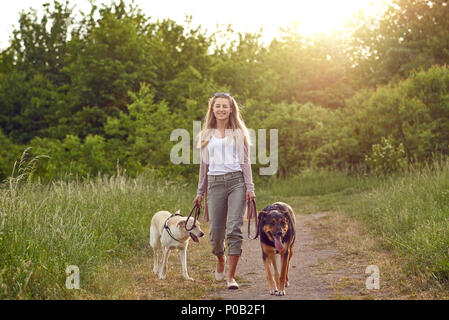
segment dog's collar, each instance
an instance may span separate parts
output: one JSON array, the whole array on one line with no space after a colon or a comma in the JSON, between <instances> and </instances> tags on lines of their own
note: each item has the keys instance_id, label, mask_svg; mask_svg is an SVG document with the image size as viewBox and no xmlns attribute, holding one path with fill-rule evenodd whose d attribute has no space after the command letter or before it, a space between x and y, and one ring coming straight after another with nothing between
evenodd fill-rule
<instances>
[{"instance_id":1,"label":"dog's collar","mask_svg":"<svg viewBox=\"0 0 449 320\"><path fill-rule=\"evenodd\" d=\"M167 218L164 224L164 229L166 230L170 237L176 241L181 243L181 241L175 238L170 229L168 226L168 220L173 217L176 216L183 216L180 214L172 214L171 216Z\"/></svg>"}]
</instances>

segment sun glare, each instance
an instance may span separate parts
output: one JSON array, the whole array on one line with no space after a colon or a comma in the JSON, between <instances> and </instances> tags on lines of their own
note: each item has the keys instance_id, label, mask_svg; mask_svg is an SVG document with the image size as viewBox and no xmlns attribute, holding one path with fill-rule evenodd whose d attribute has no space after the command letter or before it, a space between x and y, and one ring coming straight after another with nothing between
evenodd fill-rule
<instances>
[{"instance_id":1,"label":"sun glare","mask_svg":"<svg viewBox=\"0 0 449 320\"><path fill-rule=\"evenodd\" d=\"M343 28L348 20L361 9L366 16L374 19L382 13L386 3L392 0L257 0L228 0L224 3L216 0L197 0L193 1L167 0L160 2L144 0L134 0L143 10L147 14L154 19L170 18L182 24L185 19L185 15L192 15L194 25L201 25L212 32L218 26L225 27L230 24L239 32L258 32L262 28L264 41L269 41L274 37L280 37L279 28L289 27L298 33L308 36L312 36L316 34L330 34ZM25 10L31 6L39 9L47 0L18 0L0 12L0 21L3 32L0 37L0 46L7 44L8 36L11 32L11 26L17 19L19 10ZM71 4L76 2L76 10L88 11L90 7L89 0L71 0ZM95 4L108 3L111 0L97 0ZM132 0L125 0L128 4Z\"/></svg>"},{"instance_id":2,"label":"sun glare","mask_svg":"<svg viewBox=\"0 0 449 320\"><path fill-rule=\"evenodd\" d=\"M341 0L337 1L333 0L317 0L315 1L293 1L285 2L284 6L279 6L275 13L275 18L278 25L283 26L287 25L296 26L297 32L306 36L312 36L318 34L329 34L342 29L353 15L362 10L364 15L369 18L374 18L379 15L386 5L386 0Z\"/></svg>"}]
</instances>

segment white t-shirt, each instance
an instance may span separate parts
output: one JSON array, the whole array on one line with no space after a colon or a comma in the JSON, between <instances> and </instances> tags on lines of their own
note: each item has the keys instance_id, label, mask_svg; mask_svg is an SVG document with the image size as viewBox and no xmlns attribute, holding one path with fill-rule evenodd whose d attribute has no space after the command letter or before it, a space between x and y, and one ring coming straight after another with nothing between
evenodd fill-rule
<instances>
[{"instance_id":1,"label":"white t-shirt","mask_svg":"<svg viewBox=\"0 0 449 320\"><path fill-rule=\"evenodd\" d=\"M207 146L209 155L209 168L208 175L220 175L225 174L231 172L242 171L239 160L236 145L234 139L232 139L231 143L226 144L227 138L217 138L213 135Z\"/></svg>"}]
</instances>

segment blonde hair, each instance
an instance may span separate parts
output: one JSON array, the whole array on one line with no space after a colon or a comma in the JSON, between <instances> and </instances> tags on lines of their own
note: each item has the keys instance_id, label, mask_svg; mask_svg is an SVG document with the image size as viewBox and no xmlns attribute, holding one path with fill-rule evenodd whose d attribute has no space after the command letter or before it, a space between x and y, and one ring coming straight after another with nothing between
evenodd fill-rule
<instances>
[{"instance_id":1,"label":"blonde hair","mask_svg":"<svg viewBox=\"0 0 449 320\"><path fill-rule=\"evenodd\" d=\"M203 128L199 134L199 139L198 140L197 147L201 149L208 144L213 135L217 125L217 121L213 112L214 105L217 98L224 98L228 100L232 111L229 117L228 126L225 130L228 132L230 132L226 129L230 129L232 135L227 135L226 144L230 143L232 138L237 138L236 141L238 143L243 140L248 146L252 145L251 142L248 130L241 116L240 109L235 99L231 96L224 95L216 96L209 99L208 110L205 117L204 121Z\"/></svg>"}]
</instances>

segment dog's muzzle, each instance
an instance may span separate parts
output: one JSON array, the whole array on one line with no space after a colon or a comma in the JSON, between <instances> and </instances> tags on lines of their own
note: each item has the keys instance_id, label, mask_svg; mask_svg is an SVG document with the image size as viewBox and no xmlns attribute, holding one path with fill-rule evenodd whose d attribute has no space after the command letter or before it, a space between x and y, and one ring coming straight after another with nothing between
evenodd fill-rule
<instances>
[{"instance_id":1,"label":"dog's muzzle","mask_svg":"<svg viewBox=\"0 0 449 320\"><path fill-rule=\"evenodd\" d=\"M189 232L189 234L191 238L195 243L199 243L200 242L198 237L194 234L191 232ZM202 231L199 236L199 237L203 237L204 235L204 234Z\"/></svg>"}]
</instances>

